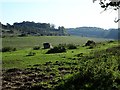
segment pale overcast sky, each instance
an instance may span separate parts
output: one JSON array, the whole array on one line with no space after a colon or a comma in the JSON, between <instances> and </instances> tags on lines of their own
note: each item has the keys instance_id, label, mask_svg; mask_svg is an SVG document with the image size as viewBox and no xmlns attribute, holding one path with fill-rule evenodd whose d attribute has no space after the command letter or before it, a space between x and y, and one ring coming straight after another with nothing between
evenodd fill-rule
<instances>
[{"instance_id":1,"label":"pale overcast sky","mask_svg":"<svg viewBox=\"0 0 120 90\"><path fill-rule=\"evenodd\" d=\"M8 23L13 24L14 22L31 21L45 23L49 23L54 24L57 26L64 26L65 28L80 27L84 26L99 27L107 29L110 28L117 28L118 26L118 24L113 22L118 15L117 11L108 10L108 11L102 13L100 12L104 10L102 9L101 9L98 3L93 3L92 0L0 0L1 8L0 13L0 22L4 24Z\"/></svg>"}]
</instances>

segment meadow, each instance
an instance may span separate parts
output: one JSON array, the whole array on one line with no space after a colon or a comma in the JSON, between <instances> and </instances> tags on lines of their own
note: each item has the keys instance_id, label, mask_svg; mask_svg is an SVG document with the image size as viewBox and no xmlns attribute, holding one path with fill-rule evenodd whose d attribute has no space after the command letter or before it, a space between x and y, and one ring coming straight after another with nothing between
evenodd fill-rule
<instances>
[{"instance_id":1,"label":"meadow","mask_svg":"<svg viewBox=\"0 0 120 90\"><path fill-rule=\"evenodd\" d=\"M70 36L43 36L45 37L41 36L31 36L27 37L6 37L2 39L2 43L3 47L12 47L20 49L31 48L32 48L36 45L40 45L38 46L43 47L43 43L46 42L50 43L54 46L58 45L59 44L72 44L81 45L86 43L88 39L89 40L93 40L97 42L103 41L107 41L109 39L97 38L90 38L84 37Z\"/></svg>"},{"instance_id":2,"label":"meadow","mask_svg":"<svg viewBox=\"0 0 120 90\"><path fill-rule=\"evenodd\" d=\"M117 58L119 58L117 53L119 53L118 41L112 41L104 39L88 38L84 37L64 36L53 36L35 37L29 36L31 37L12 37L8 38L8 37L3 38L3 46L6 47L13 47L17 49L18 50L8 52L4 52L2 53L3 79L3 90L5 89L10 90L8 89L35 90L53 90L51 89L60 90L80 90L78 89L87 90L101 90L100 88L107 90L113 90L112 87L116 88L116 90L120 89L119 77L120 73L119 69L120 63ZM52 44L54 46L52 47L57 46L60 44L66 45L71 44L75 45L78 48L74 49L68 49L66 46L66 52L58 53L46 54L46 52L50 49L43 49L43 45L42 47L43 42L48 42ZM94 40L97 44L91 48L91 46L85 46L86 41L89 40ZM106 88L100 83L104 83L102 82L107 82L106 86L109 87L107 83L112 83L113 87L111 85L110 88ZM32 50L35 45L39 45L40 49L36 50ZM98 87L95 86L96 81L100 78L101 76L101 80L99 80ZM33 55L29 55L30 53L34 53ZM112 78L113 82L110 82ZM83 84L79 82L83 82L85 84ZM109 81L109 76L111 78ZM74 82L75 84L71 83ZM76 81L79 80L81 81Z\"/></svg>"},{"instance_id":3,"label":"meadow","mask_svg":"<svg viewBox=\"0 0 120 90\"><path fill-rule=\"evenodd\" d=\"M39 36L41 37L35 36L37 37L33 36L29 36L31 37L7 37L2 39L2 43L3 47L10 47L18 49L19 50L17 50L13 52L6 52L2 54L3 62L3 68L12 68L16 67L21 68L19 67L23 68L27 67L29 65L33 65L39 63L44 63L48 61L52 61L53 62L57 60L61 60L62 59L58 56L64 57L65 56L72 57L73 55L81 52L82 54L83 52L88 53L89 51L90 50L83 47L78 47L78 49L74 50L74 53L70 53L71 51L72 50L67 50L67 52L59 55L60 54L45 55L47 54L45 54L47 50L43 49L43 44L44 42L48 42L52 44L53 47L58 45L61 44L73 44L77 46L81 46L86 45L84 44L88 41L86 40L94 40L96 42L101 42L110 41L106 39L90 38L84 37L68 36L45 36L43 37ZM30 57L25 56L27 55L31 52L35 52L36 54L37 55ZM40 48L40 50L33 50L33 49L35 46L39 46ZM65 60L67 60L66 58Z\"/></svg>"}]
</instances>

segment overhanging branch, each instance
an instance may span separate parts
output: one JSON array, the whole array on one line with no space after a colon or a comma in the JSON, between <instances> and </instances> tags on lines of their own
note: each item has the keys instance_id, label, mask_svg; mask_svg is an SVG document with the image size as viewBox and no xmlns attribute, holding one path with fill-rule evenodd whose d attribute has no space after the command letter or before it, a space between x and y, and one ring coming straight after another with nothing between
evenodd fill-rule
<instances>
[{"instance_id":1,"label":"overhanging branch","mask_svg":"<svg viewBox=\"0 0 120 90\"><path fill-rule=\"evenodd\" d=\"M115 19L114 22L117 23L120 21L120 19L115 20L117 19Z\"/></svg>"}]
</instances>

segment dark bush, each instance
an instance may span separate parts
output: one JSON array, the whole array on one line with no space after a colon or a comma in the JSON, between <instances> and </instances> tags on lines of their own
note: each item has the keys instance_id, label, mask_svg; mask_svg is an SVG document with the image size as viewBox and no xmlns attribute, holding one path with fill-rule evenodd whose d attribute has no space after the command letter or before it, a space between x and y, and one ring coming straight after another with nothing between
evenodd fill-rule
<instances>
[{"instance_id":1,"label":"dark bush","mask_svg":"<svg viewBox=\"0 0 120 90\"><path fill-rule=\"evenodd\" d=\"M22 37L27 36L27 34L26 34L21 34L17 36Z\"/></svg>"},{"instance_id":2,"label":"dark bush","mask_svg":"<svg viewBox=\"0 0 120 90\"><path fill-rule=\"evenodd\" d=\"M109 41L107 42L109 43L113 43L115 41L111 40Z\"/></svg>"},{"instance_id":3,"label":"dark bush","mask_svg":"<svg viewBox=\"0 0 120 90\"><path fill-rule=\"evenodd\" d=\"M94 47L95 46L91 46L87 49L93 49Z\"/></svg>"},{"instance_id":4,"label":"dark bush","mask_svg":"<svg viewBox=\"0 0 120 90\"><path fill-rule=\"evenodd\" d=\"M35 46L34 48L33 46L33 50L39 50L41 48L39 46Z\"/></svg>"},{"instance_id":5,"label":"dark bush","mask_svg":"<svg viewBox=\"0 0 120 90\"><path fill-rule=\"evenodd\" d=\"M85 45L86 46L95 46L96 44L94 41L90 40L89 39Z\"/></svg>"},{"instance_id":6,"label":"dark bush","mask_svg":"<svg viewBox=\"0 0 120 90\"><path fill-rule=\"evenodd\" d=\"M68 49L77 49L77 46L72 44L69 44L67 45Z\"/></svg>"},{"instance_id":7,"label":"dark bush","mask_svg":"<svg viewBox=\"0 0 120 90\"><path fill-rule=\"evenodd\" d=\"M3 47L2 50L2 52L5 52L16 51L16 48L8 47Z\"/></svg>"},{"instance_id":8,"label":"dark bush","mask_svg":"<svg viewBox=\"0 0 120 90\"><path fill-rule=\"evenodd\" d=\"M3 47L2 50L2 52L7 52L11 50L11 48L9 47Z\"/></svg>"},{"instance_id":9,"label":"dark bush","mask_svg":"<svg viewBox=\"0 0 120 90\"><path fill-rule=\"evenodd\" d=\"M46 54L55 53L59 53L66 52L66 50L64 46L58 46L53 48L49 50L48 50Z\"/></svg>"}]
</instances>

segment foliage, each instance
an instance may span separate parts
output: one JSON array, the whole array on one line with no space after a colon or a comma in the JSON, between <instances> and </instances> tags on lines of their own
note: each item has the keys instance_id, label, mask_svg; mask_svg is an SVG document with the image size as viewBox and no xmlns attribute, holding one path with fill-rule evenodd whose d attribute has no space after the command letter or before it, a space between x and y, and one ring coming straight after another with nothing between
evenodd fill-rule
<instances>
[{"instance_id":1,"label":"foliage","mask_svg":"<svg viewBox=\"0 0 120 90\"><path fill-rule=\"evenodd\" d=\"M46 54L55 53L59 53L66 52L66 48L71 49L77 49L77 46L73 44L59 44L59 45L54 47L49 50L48 50Z\"/></svg>"},{"instance_id":2,"label":"foliage","mask_svg":"<svg viewBox=\"0 0 120 90\"><path fill-rule=\"evenodd\" d=\"M2 50L2 52L5 52L16 51L16 48L8 47L3 47Z\"/></svg>"},{"instance_id":3,"label":"foliage","mask_svg":"<svg viewBox=\"0 0 120 90\"><path fill-rule=\"evenodd\" d=\"M6 33L13 34L17 34L14 32L17 32L18 36L24 36L28 35L43 36L43 35L50 36L62 36L67 35L65 31L65 28L63 26L59 26L57 30L53 25L52 25L48 23L38 23L27 21L22 21L24 22L17 23L17 22L12 25L9 24L5 25L1 24L2 28L3 28L2 33L4 35L6 35Z\"/></svg>"},{"instance_id":4,"label":"foliage","mask_svg":"<svg viewBox=\"0 0 120 90\"><path fill-rule=\"evenodd\" d=\"M55 47L54 47L47 51L46 54L57 53L67 52L66 51L66 50L64 46L57 46Z\"/></svg>"},{"instance_id":5,"label":"foliage","mask_svg":"<svg viewBox=\"0 0 120 90\"><path fill-rule=\"evenodd\" d=\"M87 37L91 37L102 38L115 39L119 39L118 36L119 30L117 29L106 29L94 27L79 27L77 28L69 28L66 30L68 34L76 36Z\"/></svg>"},{"instance_id":6,"label":"foliage","mask_svg":"<svg viewBox=\"0 0 120 90\"><path fill-rule=\"evenodd\" d=\"M100 0L100 3L99 3L102 9L103 7L106 11L108 7L113 7L114 10L118 10L120 7L120 0ZM93 2L94 2L98 0L93 0Z\"/></svg>"},{"instance_id":7,"label":"foliage","mask_svg":"<svg viewBox=\"0 0 120 90\"><path fill-rule=\"evenodd\" d=\"M85 45L86 46L95 46L97 44L92 40L88 40Z\"/></svg>"},{"instance_id":8,"label":"foliage","mask_svg":"<svg viewBox=\"0 0 120 90\"><path fill-rule=\"evenodd\" d=\"M70 79L64 80L66 81L58 86L56 86L55 90L62 90L60 89L65 90L119 90L120 88L120 67L119 69L120 64L119 60L120 56L119 58L120 50L119 52L120 46L117 47L109 48L111 50L96 51L93 56L94 57L90 59L89 56L85 58L84 57L85 61L84 63L81 67L80 65L80 72L72 77L68 78Z\"/></svg>"}]
</instances>

